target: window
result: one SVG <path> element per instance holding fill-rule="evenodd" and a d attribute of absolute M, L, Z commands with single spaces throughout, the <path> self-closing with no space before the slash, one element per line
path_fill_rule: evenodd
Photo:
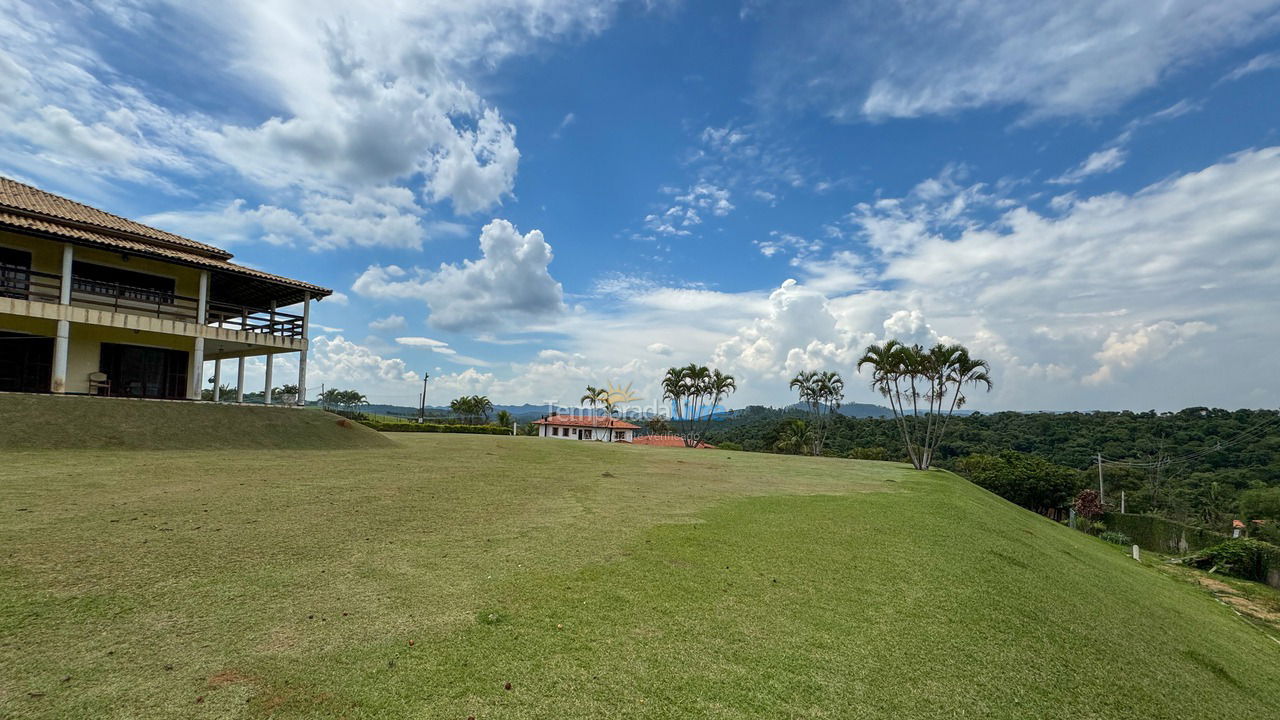
<path fill-rule="evenodd" d="M 111 384 L 111 395 L 116 396 L 162 398 L 181 398 L 186 396 L 188 355 L 186 351 L 102 342 L 99 368 L 101 372 L 106 373 Z"/>
<path fill-rule="evenodd" d="M 620 441 L 625 440 L 625 431 L 615 431 L 614 439 Z"/>
<path fill-rule="evenodd" d="M 592 439 L 592 430 L 588 429 L 580 430 L 580 439 L 588 440 Z"/>
<path fill-rule="evenodd" d="M 73 290 L 77 292 L 114 297 L 141 302 L 161 304 L 173 304 L 175 299 L 175 281 L 171 278 L 91 263 L 77 261 L 73 263 Z"/>
<path fill-rule="evenodd" d="M 23 251 L 0 247 L 0 297 L 11 297 L 25 300 L 28 292 L 30 280 L 31 253 Z"/>

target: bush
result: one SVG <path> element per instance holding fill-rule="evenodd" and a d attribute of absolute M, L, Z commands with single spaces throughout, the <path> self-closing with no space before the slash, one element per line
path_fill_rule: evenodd
<path fill-rule="evenodd" d="M 1187 560 L 1189 564 L 1204 569 L 1216 570 L 1232 576 L 1254 581 L 1265 582 L 1280 579 L 1280 547 L 1251 538 L 1237 538 L 1228 540 L 1212 547 L 1201 551 Z"/>
<path fill-rule="evenodd" d="M 1092 520 L 1102 515 L 1103 509 L 1099 494 L 1096 490 L 1086 489 L 1076 495 L 1073 505 L 1075 511 L 1078 515 Z"/>
<path fill-rule="evenodd" d="M 882 447 L 855 447 L 846 454 L 846 458 L 861 460 L 887 461 L 891 458 L 888 450 Z"/>
<path fill-rule="evenodd" d="M 1127 547 L 1133 545 L 1131 538 L 1127 535 L 1121 532 L 1115 531 L 1107 531 L 1101 533 L 1098 537 L 1106 542 Z"/>
<path fill-rule="evenodd" d="M 717 445 L 717 448 L 722 450 L 737 451 L 741 451 L 742 447 L 740 444 L 732 442 L 724 442 Z"/>
<path fill-rule="evenodd" d="M 449 433 L 464 433 L 498 435 L 510 435 L 510 428 L 491 425 L 472 425 L 425 423 L 366 421 L 362 423 L 380 432 L 426 432 Z"/>

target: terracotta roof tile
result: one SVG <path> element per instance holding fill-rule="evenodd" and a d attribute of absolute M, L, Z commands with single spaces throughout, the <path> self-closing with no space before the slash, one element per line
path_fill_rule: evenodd
<path fill-rule="evenodd" d="M 637 425 L 614 418 L 606 418 L 602 416 L 579 416 L 555 414 L 547 418 L 536 420 L 533 424 L 581 427 L 590 427 L 601 428 L 606 427 L 614 429 L 639 429 Z"/>
<path fill-rule="evenodd" d="M 330 296 L 333 291 L 320 286 L 276 275 L 229 262 L 231 254 L 217 248 L 137 223 L 0 176 L 0 227 L 20 231 L 27 230 L 80 242 L 159 258 L 284 285 L 322 297 Z"/>
<path fill-rule="evenodd" d="M 171 233 L 141 224 L 4 177 L 0 177 L 0 206 L 94 227 L 111 232 L 122 233 L 186 248 L 194 252 L 225 259 L 233 256 L 224 250 Z"/>

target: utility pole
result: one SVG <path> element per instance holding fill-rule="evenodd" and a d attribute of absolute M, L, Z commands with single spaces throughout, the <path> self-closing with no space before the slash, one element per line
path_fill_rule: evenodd
<path fill-rule="evenodd" d="M 1098 452 L 1097 456 L 1099 491 L 1099 499 L 1100 505 L 1104 503 L 1103 469 L 1102 456 Z"/>
<path fill-rule="evenodd" d="M 424 371 L 423 378 L 423 390 L 421 396 L 419 420 L 420 424 L 425 422 L 425 406 L 427 394 L 427 382 L 429 378 L 429 374 Z"/>

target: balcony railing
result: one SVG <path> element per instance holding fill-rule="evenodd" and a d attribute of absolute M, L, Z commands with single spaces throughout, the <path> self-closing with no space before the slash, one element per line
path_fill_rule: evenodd
<path fill-rule="evenodd" d="M 198 318 L 198 299 L 152 288 L 140 288 L 112 282 L 72 276 L 71 303 L 116 312 L 188 322 L 198 322 L 212 326 L 251 333 L 293 338 L 303 336 L 303 318 L 295 314 L 214 300 L 207 301 L 205 319 Z M 56 303 L 60 302 L 61 276 L 20 267 L 0 264 L 0 297 L 5 297 Z"/>

